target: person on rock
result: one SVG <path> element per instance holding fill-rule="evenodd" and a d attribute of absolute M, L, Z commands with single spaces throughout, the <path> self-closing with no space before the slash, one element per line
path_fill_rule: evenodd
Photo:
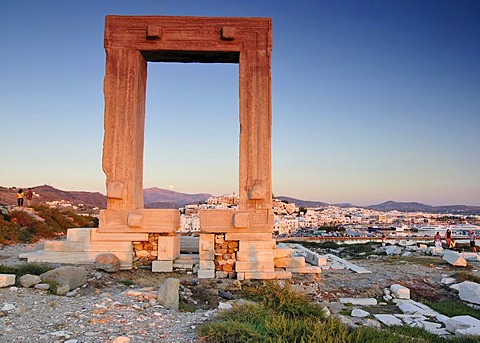
<path fill-rule="evenodd" d="M 437 248 L 442 248 L 442 245 L 441 236 L 439 232 L 437 232 L 434 237 L 434 241 L 436 249 Z"/>
<path fill-rule="evenodd" d="M 24 196 L 26 201 L 26 206 L 29 207 L 31 206 L 32 196 L 33 198 L 33 193 L 31 188 L 27 188 L 29 189 L 25 192 Z"/>
<path fill-rule="evenodd" d="M 22 207 L 24 202 L 24 195 L 23 190 L 21 187 L 18 191 L 17 196 L 17 205 L 20 207 Z"/>
<path fill-rule="evenodd" d="M 476 235 L 474 231 L 472 230 L 469 231 L 470 246 L 472 250 L 472 252 L 476 252 Z"/>
<path fill-rule="evenodd" d="M 446 244 L 449 249 L 453 248 L 452 247 L 452 233 L 450 229 L 447 229 L 446 234 Z"/>

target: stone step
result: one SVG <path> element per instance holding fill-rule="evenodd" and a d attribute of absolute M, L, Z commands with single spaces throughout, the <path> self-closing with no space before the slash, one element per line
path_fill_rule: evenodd
<path fill-rule="evenodd" d="M 131 242 L 98 242 L 76 241 L 44 241 L 44 250 L 47 252 L 102 252 L 121 251 L 125 252 L 132 251 L 133 247 Z"/>
<path fill-rule="evenodd" d="M 84 252 L 42 251 L 35 251 L 37 252 L 24 253 L 19 255 L 19 259 L 27 259 L 28 262 L 43 262 L 50 263 L 73 264 L 94 264 L 95 258 L 100 252 Z M 109 251 L 115 255 L 121 260 L 120 269 L 132 269 L 133 254 L 131 251 L 127 252 L 123 251 Z"/>
<path fill-rule="evenodd" d="M 292 275 L 292 273 L 287 271 L 274 271 L 272 272 L 245 272 L 237 273 L 237 279 L 240 280 L 248 280 L 252 279 L 261 280 L 285 279 L 290 279 Z"/>

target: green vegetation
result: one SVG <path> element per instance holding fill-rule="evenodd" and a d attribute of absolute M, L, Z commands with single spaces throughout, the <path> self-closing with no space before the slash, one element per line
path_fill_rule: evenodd
<path fill-rule="evenodd" d="M 27 274 L 38 275 L 45 273 L 53 268 L 47 264 L 40 263 L 34 262 L 29 262 L 31 263 L 26 263 L 18 265 L 12 266 L 8 266 L 0 265 L 0 274 L 16 274 L 16 283 L 18 284 L 20 277 Z"/>
<path fill-rule="evenodd" d="M 135 284 L 134 283 L 134 282 L 130 280 L 122 280 L 118 282 L 124 285 L 129 287 Z"/>
<path fill-rule="evenodd" d="M 476 318 L 480 320 L 480 310 L 475 309 L 466 305 L 465 303 L 458 299 L 454 299 L 450 300 L 446 300 L 441 302 L 425 300 L 421 301 L 434 310 L 449 317 L 464 315 L 468 315 Z"/>
<path fill-rule="evenodd" d="M 457 282 L 469 281 L 477 283 L 480 283 L 480 276 L 476 275 L 467 272 L 461 271 L 463 272 L 459 272 L 455 273 L 454 277 L 459 281 Z"/>
<path fill-rule="evenodd" d="M 83 227 L 93 227 L 98 226 L 98 222 L 95 217 L 87 216 L 81 216 L 76 214 L 71 211 L 61 211 L 44 206 L 33 206 L 34 214 L 21 210 L 16 210 L 8 212 L 1 212 L 0 219 L 0 244 L 32 243 L 42 239 L 50 239 L 65 234 L 68 228 Z"/>
<path fill-rule="evenodd" d="M 478 342 L 477 338 L 460 337 L 448 339 L 428 332 L 424 329 L 405 326 L 389 327 L 381 330 L 368 327 L 349 328 L 338 320 L 333 318 L 326 318 L 322 309 L 318 306 L 310 303 L 300 294 L 291 292 L 288 285 L 283 288 L 278 283 L 266 282 L 263 287 L 244 289 L 244 295 L 257 301 L 257 305 L 244 305 L 222 313 L 212 321 L 201 325 L 198 332 L 203 343 L 246 342 L 266 342 L 289 343 L 293 342 L 344 343 L 358 343 L 362 342 L 381 343 L 404 343 L 408 342 L 421 343 L 469 343 Z"/>

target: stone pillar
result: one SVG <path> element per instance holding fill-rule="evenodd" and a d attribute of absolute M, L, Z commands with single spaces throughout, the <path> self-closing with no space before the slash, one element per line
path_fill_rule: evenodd
<path fill-rule="evenodd" d="M 145 105 L 146 80 L 147 72 L 147 63 L 139 51 L 135 49 L 106 48 L 107 57 L 106 72 L 104 83 L 105 109 L 104 125 L 105 129 L 103 151 L 103 169 L 106 175 L 107 201 L 107 209 L 143 209 L 143 162 L 144 140 Z"/>
<path fill-rule="evenodd" d="M 271 92 L 270 50 L 266 47 L 262 49 L 241 51 L 240 56 L 240 156 L 239 184 L 240 194 L 239 210 L 271 209 L 272 200 L 271 183 Z"/>

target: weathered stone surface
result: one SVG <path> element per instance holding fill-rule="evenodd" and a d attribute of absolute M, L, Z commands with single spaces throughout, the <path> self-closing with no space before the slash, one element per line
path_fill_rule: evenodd
<path fill-rule="evenodd" d="M 179 288 L 180 280 L 173 278 L 168 278 L 162 285 L 159 290 L 157 299 L 158 303 L 168 309 L 178 310 L 179 306 Z"/>
<path fill-rule="evenodd" d="M 474 304 L 480 305 L 480 284 L 478 284 L 474 282 L 468 281 L 464 281 L 458 285 L 459 296 L 461 300 Z"/>
<path fill-rule="evenodd" d="M 152 261 L 152 272 L 172 272 L 173 270 L 173 261 Z"/>
<path fill-rule="evenodd" d="M 107 253 L 103 254 L 100 254 L 96 256 L 94 265 L 96 269 L 103 270 L 107 272 L 117 272 L 120 270 L 120 266 L 121 264 L 120 260 L 115 254 L 111 253 Z"/>
<path fill-rule="evenodd" d="M 445 250 L 442 258 L 450 264 L 457 267 L 466 267 L 467 265 L 467 261 L 463 258 L 461 254 L 450 250 Z"/>
<path fill-rule="evenodd" d="M 21 286 L 27 288 L 32 287 L 36 284 L 40 283 L 41 282 L 41 278 L 39 276 L 30 274 L 25 274 L 19 278 L 19 282 Z"/>
<path fill-rule="evenodd" d="M 13 274 L 0 274 L 0 288 L 7 287 L 15 284 L 15 275 Z"/>
<path fill-rule="evenodd" d="M 377 300 L 374 298 L 340 298 L 339 301 L 343 304 L 348 304 L 364 306 L 373 306 L 377 305 Z"/>
<path fill-rule="evenodd" d="M 361 309 L 353 309 L 351 313 L 351 316 L 354 317 L 358 317 L 362 318 L 367 317 L 371 314 L 370 313 Z"/>
<path fill-rule="evenodd" d="M 449 285 L 454 284 L 456 281 L 456 279 L 452 277 L 444 277 L 446 278 L 442 278 L 440 282 L 442 283 L 440 284 Z"/>
<path fill-rule="evenodd" d="M 401 325 L 403 325 L 402 321 L 394 316 L 395 315 L 387 314 L 375 314 L 374 317 L 379 321 L 384 324 L 388 326 Z"/>
<path fill-rule="evenodd" d="M 470 331 L 474 332 L 479 329 L 480 329 L 480 320 L 477 319 L 473 317 L 464 315 L 465 316 L 456 316 L 451 318 L 445 322 L 445 324 L 447 331 L 451 332 L 456 334 L 459 330 L 463 330 L 460 332 L 464 333 L 466 329 L 470 329 Z"/>
<path fill-rule="evenodd" d="M 66 266 L 64 267 L 56 268 L 40 275 L 42 282 L 47 282 L 49 281 L 54 282 L 61 286 L 64 285 L 68 285 L 70 290 L 74 289 L 81 286 L 87 282 L 87 272 L 85 268 L 81 267 Z"/>
<path fill-rule="evenodd" d="M 274 259 L 274 264 L 276 268 L 301 268 L 305 267 L 305 258 L 302 256 L 293 256 L 295 257 L 286 258 Z"/>
<path fill-rule="evenodd" d="M 396 246 L 390 246 L 386 248 L 386 254 L 389 255 L 400 255 L 402 253 L 402 249 L 400 247 Z"/>
<path fill-rule="evenodd" d="M 390 290 L 396 298 L 401 299 L 410 299 L 410 290 L 407 288 L 398 284 L 395 284 L 390 286 Z"/>
<path fill-rule="evenodd" d="M 198 278 L 202 279 L 203 278 L 215 278 L 215 270 L 204 270 L 200 269 L 199 271 L 198 269 Z"/>
<path fill-rule="evenodd" d="M 158 240 L 158 254 L 157 259 L 166 261 L 169 260 L 174 260 L 179 257 L 180 253 L 180 235 L 177 234 L 172 236 L 160 236 Z"/>

